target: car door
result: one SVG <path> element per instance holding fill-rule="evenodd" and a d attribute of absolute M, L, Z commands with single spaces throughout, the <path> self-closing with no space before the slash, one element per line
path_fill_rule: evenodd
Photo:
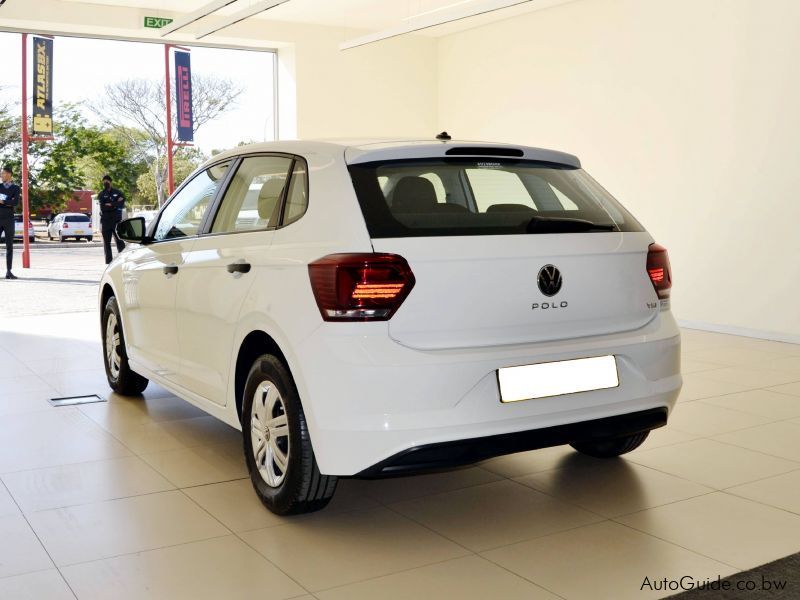
<path fill-rule="evenodd" d="M 178 287 L 176 306 L 178 318 L 178 334 L 182 356 L 179 384 L 219 405 L 225 405 L 233 342 L 242 305 L 264 262 L 274 234 L 288 177 L 293 161 L 292 157 L 273 155 L 246 156 L 239 162 L 207 225 L 207 233 L 199 237 L 186 257 Z"/>
<path fill-rule="evenodd" d="M 125 253 L 122 271 L 124 313 L 126 317 L 126 344 L 131 358 L 165 378 L 175 382 L 179 370 L 180 360 L 175 309 L 175 301 L 178 284 L 182 276 L 181 269 L 215 197 L 231 161 L 225 161 L 205 169 L 186 182 L 163 209 L 152 233 L 152 241 Z"/>

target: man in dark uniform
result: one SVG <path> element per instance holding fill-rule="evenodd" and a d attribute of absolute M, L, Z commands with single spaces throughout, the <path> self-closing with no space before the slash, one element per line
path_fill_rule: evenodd
<path fill-rule="evenodd" d="M 12 182 L 13 171 L 10 166 L 5 166 L 0 173 L 0 232 L 5 236 L 6 254 L 6 263 L 7 271 L 5 277 L 7 279 L 18 279 L 12 272 L 13 254 L 13 242 L 15 234 L 15 229 L 14 210 L 19 203 L 21 188 Z M 27 235 L 25 224 L 23 224 L 23 235 Z"/>
<path fill-rule="evenodd" d="M 99 193 L 98 198 L 99 207 L 101 212 L 101 224 L 106 264 L 110 263 L 112 259 L 111 241 L 112 235 L 115 240 L 118 252 L 122 252 L 125 247 L 124 243 L 117 235 L 115 229 L 116 224 L 120 222 L 125 201 L 124 195 L 117 189 L 112 187 L 112 178 L 108 175 L 103 176 L 103 183 L 104 189 Z"/>

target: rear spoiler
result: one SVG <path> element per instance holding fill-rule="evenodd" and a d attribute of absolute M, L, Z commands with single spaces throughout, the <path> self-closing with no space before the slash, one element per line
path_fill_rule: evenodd
<path fill-rule="evenodd" d="M 345 151 L 345 160 L 349 165 L 385 161 L 428 158 L 437 158 L 450 156 L 471 157 L 491 157 L 516 158 L 577 168 L 581 167 L 580 160 L 575 156 L 567 153 L 541 148 L 500 144 L 481 144 L 458 142 L 435 142 L 433 143 L 412 143 L 407 145 L 389 144 L 384 145 L 380 144 L 358 147 L 348 147 Z"/>

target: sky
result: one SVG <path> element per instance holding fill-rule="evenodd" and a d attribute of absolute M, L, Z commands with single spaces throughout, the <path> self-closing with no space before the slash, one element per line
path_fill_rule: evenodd
<path fill-rule="evenodd" d="M 235 146 L 241 141 L 270 141 L 273 137 L 273 57 L 272 53 L 195 47 L 191 49 L 192 72 L 227 78 L 245 89 L 234 108 L 213 122 L 206 124 L 195 133 L 195 143 L 205 154 L 210 155 L 212 149 L 225 149 Z M 55 104 L 101 98 L 106 84 L 130 78 L 143 78 L 164 80 L 164 45 L 64 37 L 56 37 L 54 42 L 53 87 Z M 4 100 L 19 101 L 21 93 L 21 34 L 0 32 L 0 55 L 3 61 L 3 69 L 0 73 L 0 95 Z M 32 44 L 29 35 L 28 50 L 28 69 L 31 69 Z M 87 109 L 86 117 L 99 124 L 97 116 Z M 28 80 L 29 103 L 31 91 L 31 75 L 29 71 Z"/>

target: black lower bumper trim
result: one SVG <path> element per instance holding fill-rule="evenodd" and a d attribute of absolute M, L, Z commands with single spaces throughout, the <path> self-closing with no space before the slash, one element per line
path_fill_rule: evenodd
<path fill-rule="evenodd" d="M 437 443 L 409 448 L 366 469 L 354 476 L 358 478 L 379 478 L 410 474 L 439 469 L 445 469 L 473 463 L 497 456 L 576 442 L 598 440 L 632 435 L 664 426 L 667 421 L 668 411 L 666 406 L 622 415 L 519 432 Z"/>

